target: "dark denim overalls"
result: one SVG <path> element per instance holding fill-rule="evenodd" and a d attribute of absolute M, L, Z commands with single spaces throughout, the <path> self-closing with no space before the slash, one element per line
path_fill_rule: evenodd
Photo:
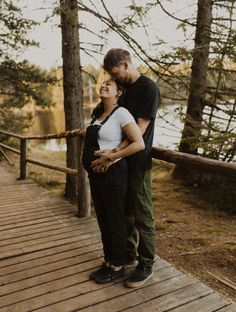
<path fill-rule="evenodd" d="M 92 160 L 96 159 L 94 152 L 100 148 L 98 142 L 98 135 L 99 131 L 104 124 L 115 111 L 118 107 L 117 106 L 105 120 L 99 125 L 94 125 L 95 119 L 93 119 L 91 123 L 87 128 L 86 133 L 82 162 L 85 169 L 88 173 L 92 197 L 101 233 L 103 245 L 104 256 L 104 260 L 118 266 L 126 263 L 126 244 L 127 238 L 126 229 L 125 204 L 127 185 L 127 165 L 125 159 L 121 159 L 109 167 L 108 171 L 103 173 L 94 173 L 90 168 Z"/>

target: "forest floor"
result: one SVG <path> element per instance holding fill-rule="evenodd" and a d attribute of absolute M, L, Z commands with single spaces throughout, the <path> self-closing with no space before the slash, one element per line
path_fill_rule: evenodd
<path fill-rule="evenodd" d="M 182 182 L 171 177 L 171 166 L 158 162 L 153 168 L 153 200 L 155 209 L 157 237 L 157 252 L 159 256 L 173 264 L 179 269 L 186 272 L 191 275 L 200 280 L 226 297 L 236 301 L 236 216 L 230 215 L 222 211 L 217 210 L 208 203 L 202 199 L 199 188 L 186 187 Z"/>
<path fill-rule="evenodd" d="M 202 199 L 199 189 L 185 186 L 181 181 L 172 178 L 171 173 L 173 166 L 164 162 L 156 161 L 153 167 L 153 200 L 156 220 L 157 240 L 157 255 L 171 263 L 179 269 L 191 275 L 209 286 L 227 298 L 236 300 L 236 230 L 236 216 L 231 215 L 215 209 L 208 203 Z M 28 164 L 27 167 L 27 177 L 37 182 L 62 197 L 65 183 L 65 174 Z M 47 162 L 65 166 L 65 152 L 47 152 L 34 148 L 28 156 Z M 19 165 L 18 157 L 9 153 L 10 158 L 13 162 L 15 166 L 10 166 L 4 160 L 4 164 L 12 171 L 19 175 L 18 167 Z"/>

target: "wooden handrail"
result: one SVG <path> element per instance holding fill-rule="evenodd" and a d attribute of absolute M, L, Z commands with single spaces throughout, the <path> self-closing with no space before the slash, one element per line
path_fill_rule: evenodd
<path fill-rule="evenodd" d="M 9 146 L 2 143 L 0 143 L 0 146 L 8 150 L 14 152 L 12 153 L 20 154 L 20 150 L 18 150 Z"/>
<path fill-rule="evenodd" d="M 73 129 L 75 130 L 60 132 L 61 133 L 56 133 L 44 135 L 20 135 L 10 132 L 4 130 L 0 130 L 0 135 L 1 133 L 3 134 L 20 139 L 35 139 L 44 140 L 58 138 L 76 137 L 84 137 L 85 135 L 85 130 L 83 129 Z"/>
<path fill-rule="evenodd" d="M 83 139 L 85 135 L 85 129 L 73 129 L 75 130 L 52 134 L 42 135 L 34 135 L 28 136 L 20 135 L 3 130 L 0 130 L 0 134 L 3 134 L 12 137 L 14 137 L 20 140 L 20 151 L 4 144 L 0 142 L 0 146 L 15 153 L 20 154 L 20 179 L 26 179 L 26 169 L 27 163 L 32 163 L 32 164 L 73 175 L 77 175 L 78 187 L 78 210 L 77 217 L 85 217 L 90 215 L 90 206 L 88 198 L 86 180 L 86 175 L 81 163 L 78 158 L 78 169 L 73 169 L 61 166 L 51 164 L 40 161 L 35 159 L 27 158 L 27 141 L 31 139 L 37 139 L 42 140 L 63 138 L 72 137 L 77 137 L 78 143 L 78 148 L 81 150 L 83 143 Z"/>
<path fill-rule="evenodd" d="M 20 135 L 10 132 L 4 130 L 0 130 L 0 133 L 3 134 L 7 135 L 8 136 L 14 137 L 19 139 L 23 139 L 25 137 L 21 135 Z"/>
<path fill-rule="evenodd" d="M 152 157 L 156 159 L 163 160 L 168 162 L 177 164 L 181 165 L 190 166 L 196 169 L 203 170 L 213 174 L 220 175 L 236 179 L 236 164 L 223 162 L 223 161 L 216 160 L 199 156 L 179 152 L 164 148 L 156 147 L 152 147 Z"/>
<path fill-rule="evenodd" d="M 43 167 L 50 169 L 51 169 L 65 173 L 67 173 L 73 175 L 77 175 L 78 171 L 75 169 L 73 169 L 66 167 L 56 165 L 48 164 L 50 163 L 45 163 L 41 161 L 29 158 L 27 158 L 26 161 L 27 162 Z"/>
<path fill-rule="evenodd" d="M 73 175 L 77 175 L 78 174 L 78 170 L 77 169 L 73 169 L 66 167 L 55 165 L 47 163 L 37 160 L 29 158 L 27 158 L 27 140 L 34 139 L 38 139 L 43 140 L 60 138 L 75 137 L 79 137 L 83 138 L 85 134 L 85 130 L 83 129 L 75 129 L 71 131 L 65 131 L 60 133 L 56 133 L 44 135 L 36 135 L 28 136 L 20 135 L 10 132 L 4 130 L 0 130 L 0 133 L 4 134 L 11 137 L 16 137 L 14 138 L 20 139 L 20 150 L 15 149 L 6 145 L 0 142 L 0 146 L 4 148 L 20 155 L 20 179 L 25 179 L 26 177 L 26 166 L 27 162 L 30 163 L 43 167 L 44 167 L 69 174 Z"/>
<path fill-rule="evenodd" d="M 20 179 L 26 179 L 26 166 L 27 162 L 40 166 L 74 175 L 78 174 L 78 188 L 80 191 L 78 194 L 78 216 L 81 217 L 89 216 L 89 207 L 86 206 L 86 201 L 83 194 L 85 194 L 87 186 L 85 182 L 85 173 L 80 161 L 78 159 L 78 170 L 46 163 L 33 159 L 27 157 L 27 140 L 34 139 L 49 139 L 73 137 L 78 137 L 78 148 L 82 148 L 85 131 L 84 129 L 77 129 L 54 134 L 26 136 L 20 135 L 2 130 L 0 130 L 0 133 L 20 139 L 20 151 L 19 151 L 0 142 L 0 146 L 18 154 L 20 154 Z M 232 178 L 236 178 L 236 164 L 211 159 L 170 150 L 165 148 L 153 147 L 152 150 L 152 156 L 154 159 L 158 159 L 177 164 L 190 166 L 196 169 L 203 170 L 207 172 Z"/>
<path fill-rule="evenodd" d="M 164 148 L 158 147 L 152 147 L 152 156 L 154 159 L 158 159 L 177 164 L 191 166 L 200 170 L 204 170 L 211 173 L 228 177 L 232 178 L 236 178 L 236 164 L 223 162 L 224 161 L 215 160 L 199 156 L 179 152 Z M 79 137 L 83 138 L 85 134 L 85 129 L 73 129 L 75 130 L 45 135 L 39 135 L 27 136 L 19 135 L 4 130 L 0 130 L 0 134 L 1 133 L 18 138 L 22 141 L 25 139 L 51 139 L 56 138 Z M 21 154 L 18 150 L 12 148 L 0 143 L 0 146 L 9 150 L 16 153 Z M 66 170 L 62 172 L 71 171 L 74 175 L 74 169 L 64 167 L 60 167 L 61 169 L 58 171 Z M 43 162 L 32 160 L 35 164 L 43 166 Z M 47 164 L 46 165 L 51 166 L 51 169 L 57 170 L 58 166 Z M 22 163 L 30 162 L 27 158 Z"/>
<path fill-rule="evenodd" d="M 25 136 L 26 139 L 37 139 L 41 140 L 54 139 L 62 138 L 73 137 L 84 137 L 85 133 L 85 130 L 83 129 L 74 129 L 76 130 L 61 132 L 62 133 L 57 133 L 45 135 L 37 135 Z"/>

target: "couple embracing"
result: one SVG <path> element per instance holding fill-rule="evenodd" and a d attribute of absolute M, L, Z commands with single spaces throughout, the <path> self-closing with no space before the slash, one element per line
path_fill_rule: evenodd
<path fill-rule="evenodd" d="M 105 55 L 103 67 L 111 77 L 103 83 L 100 89 L 100 95 L 101 101 L 94 110 L 92 114 L 92 120 L 86 131 L 86 135 L 82 160 L 84 167 L 88 173 L 92 197 L 103 243 L 104 261 L 100 268 L 90 274 L 90 278 L 99 284 L 108 283 L 124 275 L 124 266 L 136 263 L 136 267 L 126 281 L 126 286 L 135 288 L 141 286 L 152 277 L 155 254 L 155 226 L 152 202 L 151 177 L 151 169 L 152 163 L 151 152 L 154 133 L 154 124 L 160 96 L 159 90 L 153 81 L 139 73 L 132 63 L 129 52 L 122 49 L 112 49 Z"/>

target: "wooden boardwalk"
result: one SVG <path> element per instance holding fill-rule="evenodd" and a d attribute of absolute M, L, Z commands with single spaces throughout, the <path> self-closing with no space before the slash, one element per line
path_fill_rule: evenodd
<path fill-rule="evenodd" d="M 95 218 L 89 218 L 79 219 L 75 217 L 75 209 L 67 202 L 56 197 L 32 181 L 17 181 L 15 176 L 6 171 L 0 164 L 0 311 L 18 312 L 23 311 L 47 311 L 64 312 L 68 311 L 107 312 L 123 311 L 136 312 L 168 311 L 175 312 L 236 312 L 236 304 L 225 299 L 203 284 L 177 270 L 167 262 L 157 257 L 156 261 L 154 278 L 148 282 L 140 289 L 129 289 L 125 287 L 123 280 L 104 285 L 98 285 L 88 279 L 89 273 L 100 265 L 102 254 L 100 236 Z"/>

